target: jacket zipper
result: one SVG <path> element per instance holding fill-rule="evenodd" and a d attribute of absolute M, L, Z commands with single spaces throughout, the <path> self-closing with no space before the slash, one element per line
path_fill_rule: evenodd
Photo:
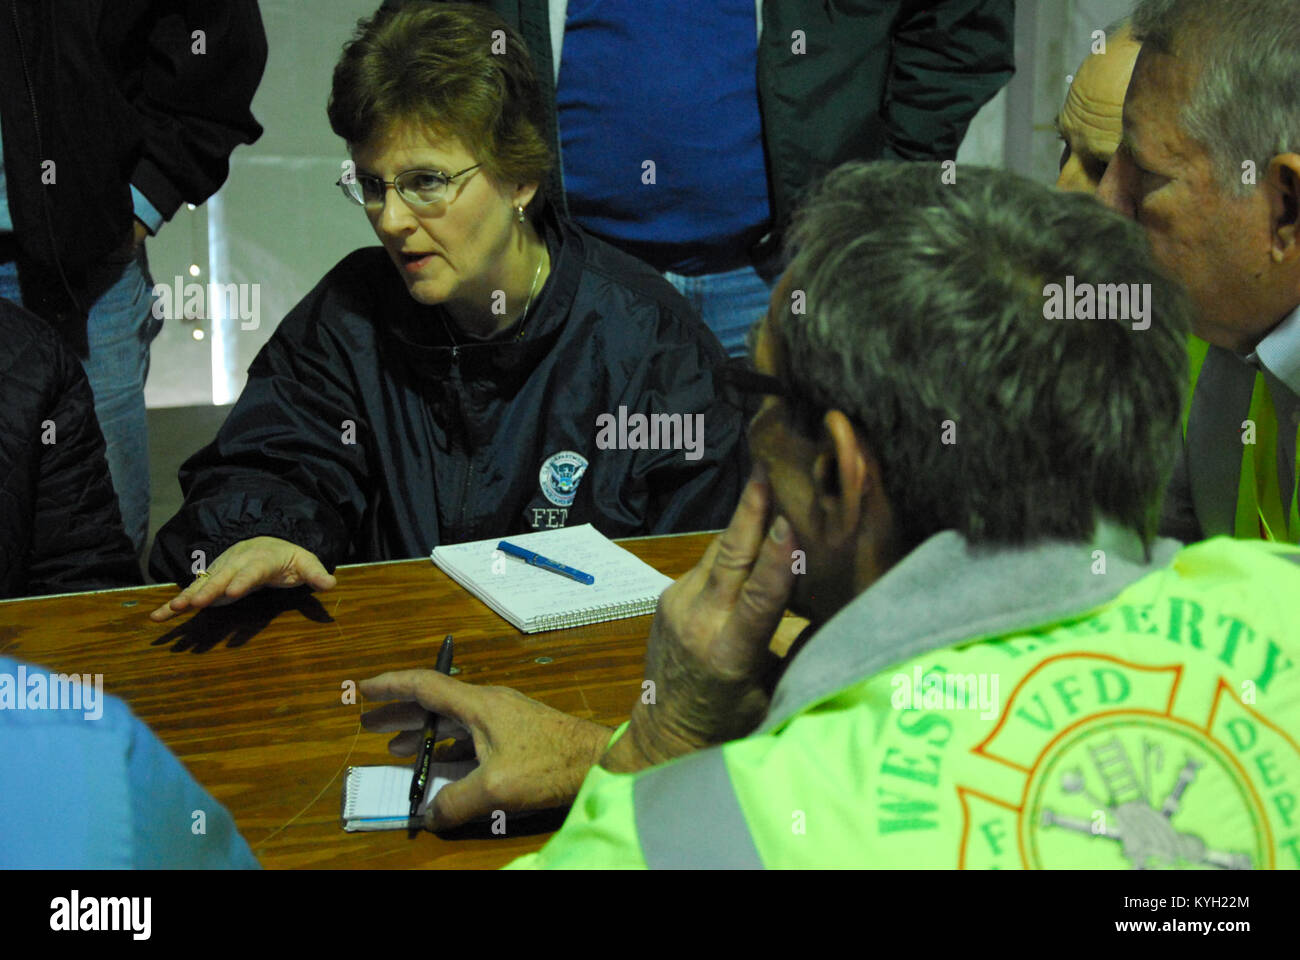
<path fill-rule="evenodd" d="M 465 528 L 465 518 L 470 490 L 470 482 L 473 470 L 473 459 L 472 454 L 466 460 L 465 478 L 462 490 L 462 494 L 458 522 L 459 532 L 463 533 Z"/>
<path fill-rule="evenodd" d="M 456 431 L 466 450 L 466 458 L 465 471 L 456 523 L 458 536 L 464 536 L 465 523 L 473 466 L 473 455 L 470 442 L 470 434 L 461 403 L 464 397 L 458 397 L 455 403 L 449 403 L 449 410 L 454 410 L 454 415 L 456 419 Z M 460 381 L 462 389 L 465 381 Z"/>

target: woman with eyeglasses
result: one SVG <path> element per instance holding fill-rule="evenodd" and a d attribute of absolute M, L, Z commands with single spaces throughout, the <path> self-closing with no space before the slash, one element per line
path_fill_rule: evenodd
<path fill-rule="evenodd" d="M 654 270 L 583 232 L 546 205 L 542 187 L 551 171 L 538 88 L 523 41 L 492 12 L 470 4 L 437 4 L 379 14 L 361 23 L 335 70 L 328 114 L 350 152 L 337 185 L 366 214 L 382 246 L 351 253 L 286 317 L 250 367 L 247 386 L 213 443 L 193 455 L 179 471 L 186 503 L 159 532 L 149 566 L 154 577 L 189 585 L 152 617 L 233 601 L 263 586 L 330 588 L 337 564 L 426 556 L 435 545 L 589 523 L 611 537 L 725 527 L 744 479 L 743 417 L 713 383 L 726 355 L 686 302 Z M 630 170 L 629 189 L 647 189 Z"/>

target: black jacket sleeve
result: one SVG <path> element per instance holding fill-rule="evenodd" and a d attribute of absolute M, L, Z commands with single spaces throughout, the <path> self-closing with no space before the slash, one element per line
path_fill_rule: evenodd
<path fill-rule="evenodd" d="M 248 383 L 214 441 L 183 463 L 179 476 L 185 501 L 180 511 L 159 531 L 150 562 L 150 574 L 160 581 L 191 582 L 199 559 L 204 568 L 235 542 L 258 536 L 271 536 L 297 544 L 315 554 L 330 571 L 346 560 L 368 503 L 370 426 L 357 412 L 356 390 L 349 378 L 348 348 L 336 340 L 316 318 L 327 298 L 317 289 L 287 317 L 250 365 Z"/>
<path fill-rule="evenodd" d="M 28 596 L 139 585 L 142 581 L 133 546 L 125 533 L 105 454 L 105 443 L 95 414 L 93 395 L 82 366 L 71 352 L 57 343 L 48 405 L 30 442 L 40 447 L 39 464 L 33 508 L 32 541 L 26 561 L 26 592 Z"/>
<path fill-rule="evenodd" d="M 266 64 L 267 44 L 257 0 L 230 0 L 216 4 L 208 0 L 185 0 L 179 3 L 153 3 L 137 28 L 143 35 L 143 50 L 138 38 L 127 36 L 122 56 L 127 59 L 126 91 L 140 119 L 143 138 L 142 154 L 129 179 L 165 218 L 170 218 L 182 202 L 202 203 L 220 187 L 227 177 L 230 154 L 238 144 L 255 142 L 263 131 L 249 110 Z"/>
<path fill-rule="evenodd" d="M 888 90 L 883 109 L 886 131 L 884 159 L 938 161 L 954 158 L 972 118 L 1010 79 L 1014 72 L 1014 0 L 908 0 L 902 7 L 893 31 L 893 53 Z"/>

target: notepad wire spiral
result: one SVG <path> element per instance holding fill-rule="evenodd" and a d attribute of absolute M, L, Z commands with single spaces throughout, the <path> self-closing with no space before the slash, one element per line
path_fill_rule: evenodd
<path fill-rule="evenodd" d="M 558 629 L 563 629 L 627 617 L 645 615 L 654 611 L 658 600 L 657 595 L 613 604 L 603 604 L 579 609 L 561 614 L 546 615 L 527 622 L 528 632 L 541 632 Z"/>

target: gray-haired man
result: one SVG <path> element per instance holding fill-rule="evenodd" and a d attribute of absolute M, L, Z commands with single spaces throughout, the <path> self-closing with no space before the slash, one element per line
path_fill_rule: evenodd
<path fill-rule="evenodd" d="M 1133 33 L 1143 45 L 1126 98 L 1123 141 L 1099 189 L 1100 200 L 1144 226 L 1157 258 L 1186 284 L 1199 307 L 1192 330 L 1211 346 L 1193 350 L 1195 392 L 1186 425 L 1183 456 L 1167 499 L 1163 531 L 1186 540 L 1220 535 L 1300 542 L 1300 512 L 1296 498 L 1297 430 L 1300 425 L 1300 99 L 1300 0 L 1141 0 L 1133 14 Z"/>

